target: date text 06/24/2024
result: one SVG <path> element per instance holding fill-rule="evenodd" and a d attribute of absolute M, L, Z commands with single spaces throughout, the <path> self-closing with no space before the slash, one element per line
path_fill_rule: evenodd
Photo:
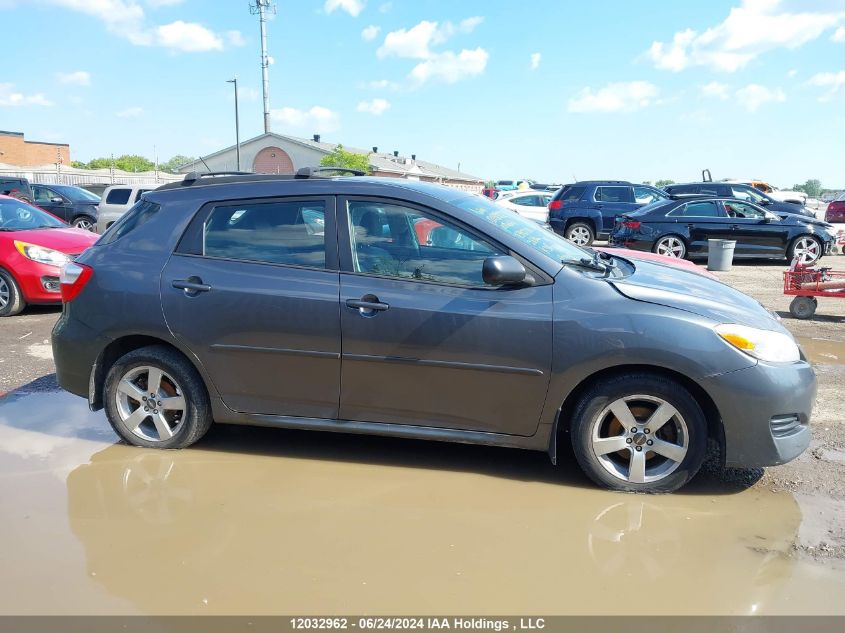
<path fill-rule="evenodd" d="M 361 617 L 357 618 L 341 617 L 294 617 L 289 620 L 293 630 L 340 630 L 351 629 L 384 630 L 486 630 L 499 632 L 506 630 L 540 630 L 545 628 L 545 618 L 522 617 L 513 622 L 506 619 L 475 617 Z"/>

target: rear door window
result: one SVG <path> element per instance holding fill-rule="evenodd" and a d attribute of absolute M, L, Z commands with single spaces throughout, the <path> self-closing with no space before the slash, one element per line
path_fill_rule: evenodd
<path fill-rule="evenodd" d="M 283 201 L 264 203 L 230 204 L 214 207 L 204 224 L 202 252 L 203 256 L 257 262 L 326 268 L 325 225 L 326 203 L 313 201 Z"/>
<path fill-rule="evenodd" d="M 120 188 L 116 189 L 113 189 L 109 192 L 105 201 L 106 204 L 123 205 L 127 204 L 129 202 L 132 190 L 127 188 Z"/>
<path fill-rule="evenodd" d="M 595 196 L 595 201 L 600 202 L 622 203 L 633 202 L 631 187 L 625 186 L 600 186 L 596 188 Z"/>

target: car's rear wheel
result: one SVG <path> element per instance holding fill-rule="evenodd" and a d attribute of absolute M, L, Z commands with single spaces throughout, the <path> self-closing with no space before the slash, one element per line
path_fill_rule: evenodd
<path fill-rule="evenodd" d="M 660 238 L 656 241 L 653 248 L 653 252 L 660 255 L 682 259 L 686 257 L 686 245 L 684 241 L 680 236 L 674 235 L 668 235 Z"/>
<path fill-rule="evenodd" d="M 597 382 L 583 394 L 576 405 L 570 429 L 574 453 L 582 469 L 595 483 L 610 489 L 632 492 L 671 492 L 685 485 L 699 470 L 705 457 L 707 442 L 707 423 L 701 408 L 688 390 L 676 381 L 656 374 L 628 373 Z"/>
<path fill-rule="evenodd" d="M 796 238 L 793 242 L 787 254 L 788 261 L 792 261 L 798 256 L 800 264 L 809 265 L 813 264 L 820 259 L 823 253 L 823 247 L 821 242 L 818 238 L 808 235 L 804 235 Z"/>
<path fill-rule="evenodd" d="M 73 227 L 89 231 L 95 231 L 95 221 L 91 218 L 87 216 L 80 216 L 76 218 L 71 223 Z"/>
<path fill-rule="evenodd" d="M 588 224 L 581 222 L 576 222 L 569 225 L 565 232 L 565 238 L 579 246 L 590 246 L 595 239 L 595 234 L 592 227 Z"/>
<path fill-rule="evenodd" d="M 12 276 L 4 270 L 0 269 L 0 317 L 11 316 L 18 314 L 26 307 L 26 303 L 16 282 Z"/>
<path fill-rule="evenodd" d="M 109 371 L 105 383 L 105 406 L 108 419 L 117 434 L 128 443 L 138 446 L 158 448 L 184 448 L 198 441 L 209 429 L 212 419 L 208 396 L 204 383 L 195 368 L 178 352 L 164 346 L 150 346 L 130 352 L 116 361 Z"/>

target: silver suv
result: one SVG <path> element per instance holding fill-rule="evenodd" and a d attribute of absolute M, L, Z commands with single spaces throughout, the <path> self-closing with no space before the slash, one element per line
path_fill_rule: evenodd
<path fill-rule="evenodd" d="M 142 194 L 156 189 L 159 185 L 145 184 L 118 184 L 110 186 L 103 191 L 102 197 L 99 207 L 99 213 L 95 232 L 102 234 L 118 219 L 123 215 L 140 199 Z"/>

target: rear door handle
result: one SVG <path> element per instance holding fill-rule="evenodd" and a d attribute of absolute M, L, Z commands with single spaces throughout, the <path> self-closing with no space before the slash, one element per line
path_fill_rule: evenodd
<path fill-rule="evenodd" d="M 210 285 L 202 283 L 202 280 L 196 277 L 191 277 L 184 280 L 176 280 L 172 281 L 172 287 L 176 289 L 184 290 L 185 294 L 189 296 L 195 296 L 201 292 L 209 292 L 212 288 Z"/>

